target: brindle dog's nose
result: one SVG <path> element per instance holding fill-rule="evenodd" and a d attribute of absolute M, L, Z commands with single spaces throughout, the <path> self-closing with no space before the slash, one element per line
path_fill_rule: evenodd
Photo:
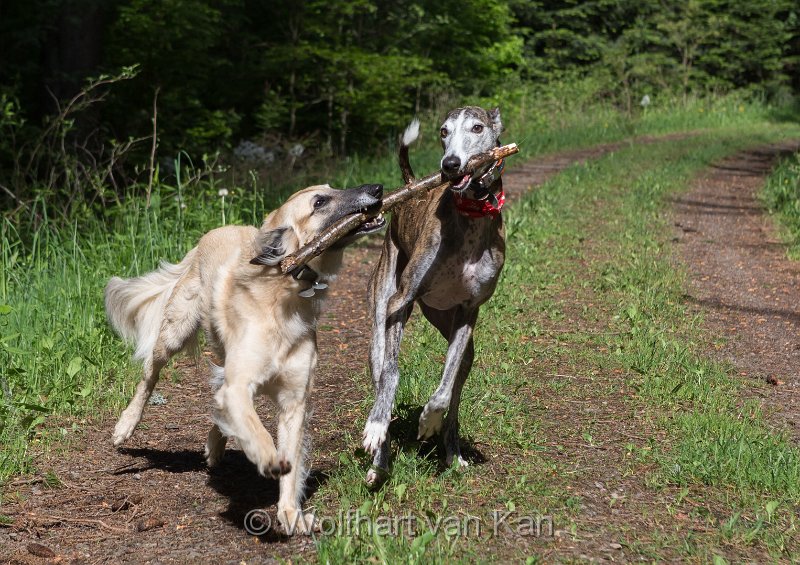
<path fill-rule="evenodd" d="M 461 162 L 459 157 L 453 155 L 446 157 L 442 160 L 442 169 L 444 173 L 452 174 L 457 173 L 461 165 Z"/>

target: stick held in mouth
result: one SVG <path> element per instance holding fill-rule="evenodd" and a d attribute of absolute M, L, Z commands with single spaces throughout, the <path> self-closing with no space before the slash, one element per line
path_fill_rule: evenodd
<path fill-rule="evenodd" d="M 328 248 L 341 238 L 368 221 L 375 216 L 369 216 L 363 213 L 357 213 L 343 218 L 329 227 L 307 244 L 294 253 L 286 256 L 281 262 L 281 269 L 283 273 L 290 273 L 296 269 L 301 267 Z M 413 180 L 404 186 L 393 191 L 383 198 L 380 214 L 387 212 L 397 205 L 432 189 L 448 184 L 442 177 L 441 172 L 437 172 L 420 179 Z M 518 153 L 519 149 L 517 145 L 512 143 L 472 157 L 464 168 L 468 171 L 473 171 L 492 162 Z"/>

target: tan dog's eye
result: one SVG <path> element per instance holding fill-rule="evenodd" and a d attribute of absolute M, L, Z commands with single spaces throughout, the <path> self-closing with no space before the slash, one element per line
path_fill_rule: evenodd
<path fill-rule="evenodd" d="M 472 132 L 478 134 L 482 132 L 484 128 L 485 127 L 481 124 L 475 124 L 472 128 Z"/>
<path fill-rule="evenodd" d="M 330 198 L 326 196 L 316 196 L 313 201 L 312 205 L 315 211 L 316 210 L 322 208 L 322 207 L 329 202 Z"/>
<path fill-rule="evenodd" d="M 447 129 L 447 128 L 442 127 L 440 131 L 441 137 L 443 138 L 447 137 L 448 133 L 449 133 Z"/>

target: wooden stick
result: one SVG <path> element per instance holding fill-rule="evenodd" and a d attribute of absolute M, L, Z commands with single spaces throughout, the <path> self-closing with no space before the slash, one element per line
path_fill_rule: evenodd
<path fill-rule="evenodd" d="M 281 262 L 282 273 L 289 273 L 302 266 L 319 255 L 341 238 L 377 215 L 369 216 L 363 213 L 357 213 L 342 218 L 327 228 L 310 242 L 294 253 L 286 256 Z M 440 171 L 422 178 L 414 180 L 404 186 L 393 191 L 383 198 L 381 209 L 379 213 L 386 213 L 399 204 L 433 189 L 448 184 L 448 180 L 444 180 Z M 473 171 L 490 163 L 518 153 L 519 149 L 517 145 L 512 143 L 472 157 L 465 167 L 465 171 Z"/>

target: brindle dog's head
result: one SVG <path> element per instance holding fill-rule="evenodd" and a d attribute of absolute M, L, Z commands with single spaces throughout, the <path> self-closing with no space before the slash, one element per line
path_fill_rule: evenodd
<path fill-rule="evenodd" d="M 360 212 L 374 214 L 379 211 L 382 203 L 383 185 L 371 184 L 343 190 L 332 188 L 328 185 L 313 186 L 302 190 L 291 196 L 281 207 L 270 213 L 262 225 L 256 244 L 259 255 L 252 262 L 264 265 L 273 266 L 278 265 L 285 255 L 296 251 L 328 227 L 345 216 Z M 344 237 L 321 256 L 322 262 L 333 250 L 333 264 L 341 261 L 341 250 L 350 243 L 363 236 L 378 230 L 386 223 L 379 215 Z M 338 268 L 337 264 L 329 267 L 334 271 Z M 322 266 L 322 273 L 329 270 Z"/>
<path fill-rule="evenodd" d="M 441 170 L 444 177 L 451 182 L 451 189 L 459 193 L 464 193 L 469 187 L 473 180 L 477 179 L 492 165 L 488 165 L 482 170 L 467 173 L 464 168 L 471 157 L 492 149 L 498 145 L 498 139 L 503 129 L 499 109 L 487 110 L 474 106 L 460 108 L 450 111 L 441 127 L 440 132 L 444 155 L 441 161 Z"/>

